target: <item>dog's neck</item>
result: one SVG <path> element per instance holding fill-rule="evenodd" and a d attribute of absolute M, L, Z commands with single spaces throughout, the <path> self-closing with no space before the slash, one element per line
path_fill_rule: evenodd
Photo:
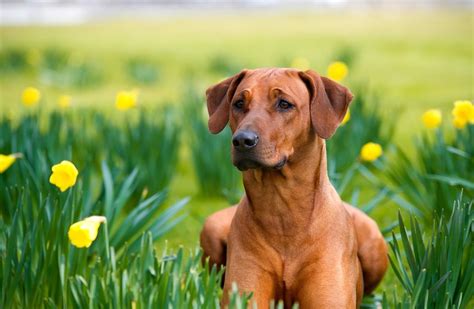
<path fill-rule="evenodd" d="M 324 140 L 316 138 L 312 142 L 297 150 L 281 170 L 254 169 L 243 172 L 243 179 L 248 205 L 257 224 L 267 229 L 271 227 L 270 234 L 283 235 L 291 235 L 298 232 L 298 230 L 307 228 L 318 214 L 319 210 L 322 206 L 327 205 L 329 200 L 340 199 L 328 179 L 327 170 L 326 148 Z"/>

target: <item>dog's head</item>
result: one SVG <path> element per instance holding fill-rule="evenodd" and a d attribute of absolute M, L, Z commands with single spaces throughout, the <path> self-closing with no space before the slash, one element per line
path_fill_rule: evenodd
<path fill-rule="evenodd" d="M 317 138 L 326 139 L 333 135 L 342 120 L 353 97 L 350 91 L 343 86 L 310 70 L 304 72 L 292 69 L 267 69 L 245 70 L 211 87 L 206 91 L 209 116 L 209 130 L 213 133 L 219 133 L 229 123 L 233 133 L 232 144 L 232 156 L 234 165 L 243 170 L 254 168 L 282 168 L 298 149 Z"/>

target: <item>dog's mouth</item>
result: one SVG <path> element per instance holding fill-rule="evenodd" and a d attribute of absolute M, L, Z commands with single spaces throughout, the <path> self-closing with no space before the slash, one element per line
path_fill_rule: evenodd
<path fill-rule="evenodd" d="M 254 158 L 243 158 L 236 160 L 234 160 L 234 165 L 241 171 L 245 171 L 250 169 L 254 169 L 279 170 L 283 168 L 287 162 L 287 158 L 285 156 L 284 158 L 277 162 L 277 164 L 268 164 Z"/>

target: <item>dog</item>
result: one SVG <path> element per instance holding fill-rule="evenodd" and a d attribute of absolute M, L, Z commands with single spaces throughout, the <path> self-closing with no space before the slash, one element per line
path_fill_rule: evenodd
<path fill-rule="evenodd" d="M 333 135 L 344 116 L 353 97 L 347 88 L 310 70 L 304 71 L 282 68 L 264 68 L 243 71 L 207 89 L 208 126 L 211 133 L 217 134 L 229 124 L 232 132 L 232 162 L 243 174 L 245 193 L 239 204 L 217 212 L 206 219 L 200 237 L 205 259 L 219 267 L 225 266 L 222 306 L 228 305 L 231 286 L 234 281 L 241 292 L 253 293 L 252 301 L 260 308 L 268 308 L 272 300 L 282 300 L 287 308 L 298 302 L 300 308 L 358 308 L 364 294 L 370 294 L 382 279 L 388 266 L 387 245 L 376 223 L 363 212 L 341 200 L 328 178 L 325 140 Z"/>

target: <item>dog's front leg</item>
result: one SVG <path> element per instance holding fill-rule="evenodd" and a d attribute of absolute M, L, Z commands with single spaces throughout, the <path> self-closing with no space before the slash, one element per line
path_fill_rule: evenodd
<path fill-rule="evenodd" d="M 234 282 L 237 286 L 240 294 L 244 293 L 248 294 L 253 293 L 252 299 L 249 306 L 251 309 L 253 304 L 257 304 L 257 308 L 269 308 L 270 302 L 276 297 L 276 288 L 273 276 L 268 272 L 256 264 L 252 263 L 252 259 L 247 257 L 246 259 L 229 262 L 226 269 L 222 303 L 221 304 L 224 309 L 229 303 L 229 296 L 232 290 L 232 285 Z"/>
<path fill-rule="evenodd" d="M 347 259 L 342 260 L 336 258 L 332 259 L 327 257 L 306 267 L 300 271 L 297 282 L 296 295 L 295 299 L 299 304 L 300 308 L 304 309 L 309 308 L 358 308 L 362 297 L 363 291 L 362 274 L 359 262 L 357 258 Z"/>
<path fill-rule="evenodd" d="M 239 293 L 253 294 L 250 304 L 251 309 L 255 303 L 260 308 L 268 308 L 272 299 L 277 298 L 277 284 L 274 280 L 279 277 L 274 271 L 281 271 L 276 264 L 276 260 L 271 256 L 268 255 L 269 250 L 263 247 L 264 243 L 260 242 L 258 237 L 254 237 L 251 242 L 245 240 L 249 238 L 244 228 L 236 229 L 236 225 L 233 224 L 229 235 L 225 277 L 223 293 L 222 306 L 224 309 L 229 303 L 229 294 L 232 290 L 232 285 L 236 283 Z"/>
<path fill-rule="evenodd" d="M 206 219 L 200 235 L 200 243 L 203 250 L 203 262 L 208 258 L 210 266 L 216 265 L 219 270 L 221 266 L 225 266 L 226 260 L 227 240 L 232 220 L 237 209 L 237 205 L 220 210 L 211 215 Z"/>

